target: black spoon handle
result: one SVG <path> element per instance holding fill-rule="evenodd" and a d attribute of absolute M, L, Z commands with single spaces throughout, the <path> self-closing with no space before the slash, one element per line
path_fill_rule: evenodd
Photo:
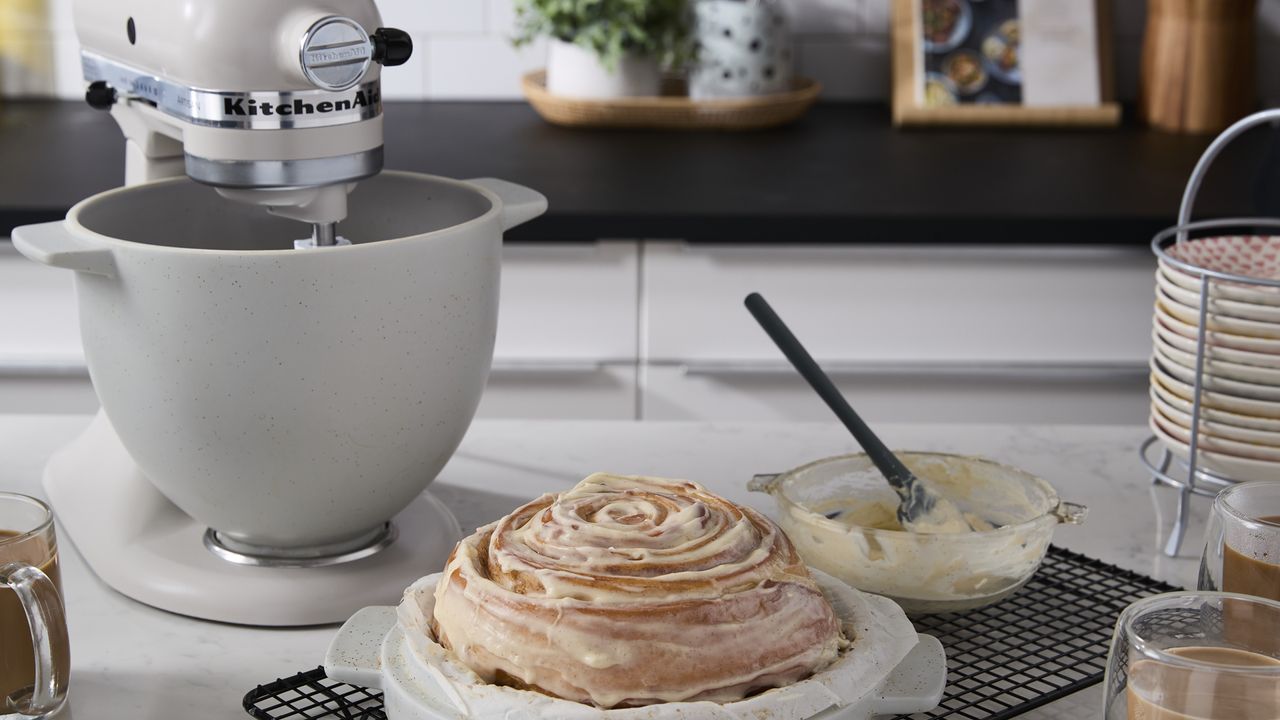
<path fill-rule="evenodd" d="M 764 298 L 759 293 L 750 293 L 743 303 L 795 368 L 825 402 L 860 444 L 889 483 L 902 493 L 907 491 L 906 482 L 911 473 L 874 433 L 856 413 L 830 379 Z"/>

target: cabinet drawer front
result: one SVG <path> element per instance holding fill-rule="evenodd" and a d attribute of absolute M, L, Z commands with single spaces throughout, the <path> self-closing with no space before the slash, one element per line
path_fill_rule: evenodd
<path fill-rule="evenodd" d="M 99 406 L 98 399 L 86 373 L 69 373 L 58 375 L 18 373 L 10 374 L 0 370 L 0 414 L 85 414 L 95 412 Z"/>
<path fill-rule="evenodd" d="M 578 366 L 569 363 L 514 365 L 496 361 L 476 416 L 485 418 L 524 419 L 599 419 L 636 420 L 636 369 L 634 364 L 622 365 L 588 363 Z"/>
<path fill-rule="evenodd" d="M 83 360 L 74 287 L 74 273 L 45 266 L 31 261 L 19 254 L 5 238 L 0 238 L 0 353 L 0 374 L 8 367 L 48 365 L 56 369 L 71 364 L 83 365 Z"/>
<path fill-rule="evenodd" d="M 638 257 L 638 243 L 631 241 L 609 241 L 591 244 L 555 245 L 508 245 L 504 247 L 501 296 L 495 352 L 495 363 L 535 364 L 551 362 L 634 360 L 637 347 L 636 337 Z"/>
<path fill-rule="evenodd" d="M 832 377 L 839 388 L 869 424 L 885 423 L 1110 424 L 1140 425 L 1145 422 L 1148 404 L 1146 379 L 1142 373 L 1121 369 L 1100 372 L 1090 368 L 1038 368 L 1019 373 L 999 372 L 958 373 L 849 371 Z M 722 372 L 667 364 L 643 369 L 641 415 L 646 420 L 740 421 L 836 421 L 830 410 L 794 372 Z"/>
<path fill-rule="evenodd" d="M 897 362 L 996 362 L 1062 364 L 1140 363 L 1149 355 L 1155 260 L 1144 246 L 1071 248 L 1016 247 L 870 246 L 846 247 L 786 246 L 689 246 L 679 243 L 647 243 L 642 288 L 646 361 L 778 360 L 778 352 L 741 304 L 752 290 L 764 294 L 815 356 L 824 359 Z"/>

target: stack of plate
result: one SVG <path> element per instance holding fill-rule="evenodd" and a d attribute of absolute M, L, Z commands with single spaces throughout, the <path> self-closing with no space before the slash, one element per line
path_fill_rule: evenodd
<path fill-rule="evenodd" d="M 1202 469 L 1239 481 L 1280 478 L 1280 288 L 1223 281 L 1211 281 L 1206 322 L 1197 465 Z M 1201 278 L 1170 266 L 1162 257 L 1158 271 L 1151 368 L 1151 429 L 1170 451 L 1185 461 L 1189 455 L 1200 314 Z M 1185 240 L 1166 250 L 1174 258 L 1205 268 L 1247 277 L 1280 280 L 1280 237 L 1236 236 Z"/>

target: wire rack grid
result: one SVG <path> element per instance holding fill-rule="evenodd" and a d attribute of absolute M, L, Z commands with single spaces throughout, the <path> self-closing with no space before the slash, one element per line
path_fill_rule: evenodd
<path fill-rule="evenodd" d="M 969 612 L 927 616 L 914 620 L 918 631 L 937 636 L 947 652 L 948 683 L 940 705 L 929 713 L 901 716 L 895 720 L 929 720 L 940 718 L 959 720 L 1006 720 L 1101 682 L 1114 623 L 1122 610 L 1136 599 L 1177 589 L 1171 585 L 1053 546 L 1037 574 L 1017 594 L 992 606 Z M 319 668 L 252 689 L 244 698 L 245 711 L 258 720 L 386 720 L 380 693 L 332 681 Z"/>

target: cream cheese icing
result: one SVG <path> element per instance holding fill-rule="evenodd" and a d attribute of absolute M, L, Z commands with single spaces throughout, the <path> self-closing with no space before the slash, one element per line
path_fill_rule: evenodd
<path fill-rule="evenodd" d="M 730 702 L 766 688 L 790 684 L 833 662 L 845 642 L 836 616 L 785 535 L 766 517 L 712 494 L 693 482 L 595 473 L 565 493 L 541 497 L 458 543 L 436 591 L 432 622 L 439 641 L 484 680 L 528 688 L 604 708 L 690 700 Z"/>

